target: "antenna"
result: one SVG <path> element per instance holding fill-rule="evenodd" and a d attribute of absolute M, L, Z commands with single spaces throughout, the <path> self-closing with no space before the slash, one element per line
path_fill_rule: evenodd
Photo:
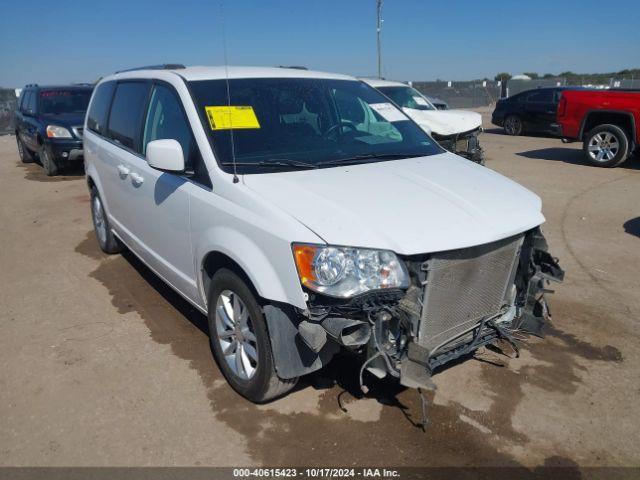
<path fill-rule="evenodd" d="M 234 131 L 231 116 L 231 108 L 230 89 L 228 67 L 226 39 L 226 33 L 224 11 L 224 0 L 220 0 L 220 6 L 222 25 L 222 32 L 223 52 L 225 71 L 226 90 L 228 111 L 230 122 L 230 130 L 231 150 L 233 173 L 233 184 L 238 183 L 239 179 L 237 174 L 237 170 L 235 154 Z"/>
<path fill-rule="evenodd" d="M 382 69 L 381 56 L 381 32 L 383 20 L 382 19 L 382 6 L 383 0 L 377 0 L 377 50 L 378 72 L 378 78 L 382 78 L 382 72 L 381 74 Z"/>

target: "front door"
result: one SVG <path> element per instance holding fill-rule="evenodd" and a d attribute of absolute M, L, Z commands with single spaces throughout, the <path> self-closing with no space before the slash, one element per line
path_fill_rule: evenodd
<path fill-rule="evenodd" d="M 168 84 L 157 83 L 153 87 L 142 125 L 141 155 L 128 158 L 129 182 L 127 229 L 136 240 L 140 253 L 148 264 L 184 295 L 193 299 L 198 299 L 195 270 L 191 246 L 189 216 L 189 202 L 191 189 L 200 188 L 192 179 L 183 174 L 163 172 L 150 167 L 145 159 L 146 145 L 151 141 L 161 139 L 175 139 L 181 144 L 187 169 L 193 168 L 194 159 L 200 154 L 176 92 Z"/>

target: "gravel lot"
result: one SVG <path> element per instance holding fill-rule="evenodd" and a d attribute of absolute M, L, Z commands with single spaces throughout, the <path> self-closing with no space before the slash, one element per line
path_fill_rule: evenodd
<path fill-rule="evenodd" d="M 614 170 L 585 166 L 579 144 L 563 145 L 559 140 L 536 137 L 508 137 L 488 126 L 483 138 L 489 166 L 541 194 L 547 223 L 544 227 L 552 252 L 566 269 L 566 280 L 550 298 L 554 322 L 545 340 L 533 339 L 522 348 L 520 359 L 510 359 L 488 350 L 435 376 L 438 390 L 431 398 L 426 432 L 413 425 L 422 418 L 417 392 L 379 385 L 368 398 L 359 398 L 353 366 L 343 359 L 335 360 L 326 373 L 307 380 L 292 395 L 267 405 L 256 406 L 239 397 L 226 385 L 213 361 L 208 344 L 205 319 L 170 290 L 130 254 L 107 257 L 99 251 L 91 229 L 88 192 L 82 173 L 48 179 L 37 164 L 23 165 L 18 158 L 14 136 L 0 137 L 0 326 L 0 466 L 290 465 L 381 466 L 571 466 L 640 465 L 640 350 L 638 329 L 640 314 L 640 159 Z"/>

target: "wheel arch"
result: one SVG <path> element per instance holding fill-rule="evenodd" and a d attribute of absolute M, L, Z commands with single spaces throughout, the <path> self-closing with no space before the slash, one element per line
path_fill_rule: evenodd
<path fill-rule="evenodd" d="M 88 189 L 90 193 L 92 188 L 95 188 L 100 196 L 101 201 L 106 214 L 109 219 L 110 219 L 108 199 L 104 193 L 103 189 L 96 170 L 94 165 L 89 162 L 85 162 L 85 175 Z"/>
<path fill-rule="evenodd" d="M 219 226 L 213 228 L 204 235 L 200 245 L 194 245 L 195 255 L 198 260 L 197 271 L 198 286 L 203 306 L 207 306 L 209 290 L 213 276 L 221 268 L 228 268 L 243 277 L 259 298 L 266 303 L 270 301 L 284 303 L 306 309 L 306 303 L 295 267 L 290 245 L 281 244 L 269 247 L 269 253 L 257 242 L 240 232 L 228 227 Z"/>
<path fill-rule="evenodd" d="M 627 133 L 629 140 L 635 144 L 637 144 L 635 119 L 632 113 L 626 111 L 614 110 L 601 110 L 591 110 L 586 113 L 582 121 L 579 134 L 579 139 L 584 140 L 586 135 L 594 128 L 599 125 L 606 124 L 611 124 L 617 126 Z"/>

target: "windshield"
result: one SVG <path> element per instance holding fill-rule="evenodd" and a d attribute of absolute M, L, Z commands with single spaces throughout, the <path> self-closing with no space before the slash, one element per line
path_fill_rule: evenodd
<path fill-rule="evenodd" d="M 53 90 L 44 90 L 40 91 L 40 114 L 86 113 L 92 91 L 88 89 L 74 90 L 64 89 L 57 89 Z"/>
<path fill-rule="evenodd" d="M 362 163 L 436 154 L 443 150 L 402 112 L 377 91 L 359 81 L 298 78 L 229 79 L 229 100 L 225 80 L 193 81 L 189 83 L 219 163 L 229 172 L 234 159 L 239 173 L 258 173 L 276 168 L 291 169 L 324 167 L 344 163 Z"/>
<path fill-rule="evenodd" d="M 407 108 L 419 110 L 437 110 L 434 106 L 416 90 L 407 86 L 395 86 L 393 87 L 382 87 L 378 88 L 382 93 L 391 99 L 394 103 L 402 108 Z"/>

